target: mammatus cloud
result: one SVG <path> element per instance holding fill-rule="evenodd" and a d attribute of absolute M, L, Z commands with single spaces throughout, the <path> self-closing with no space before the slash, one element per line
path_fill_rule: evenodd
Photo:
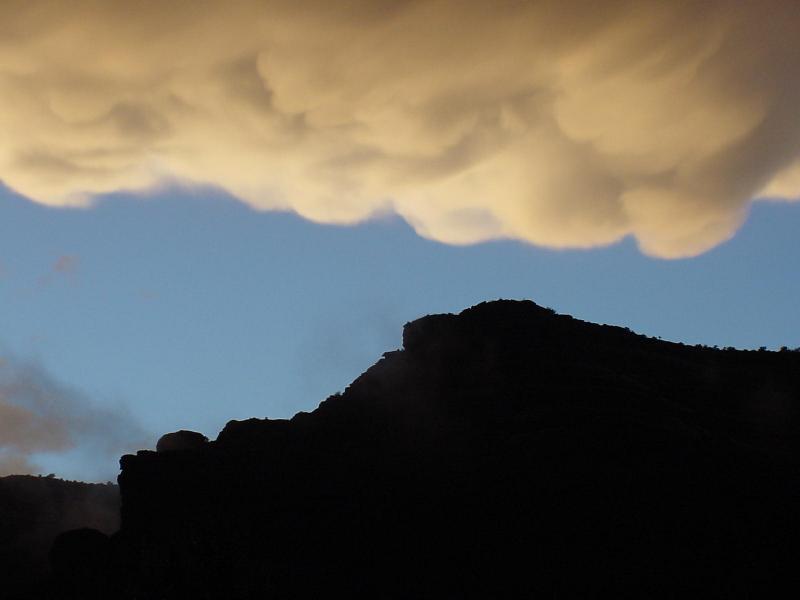
<path fill-rule="evenodd" d="M 36 473 L 39 469 L 34 456 L 43 453 L 64 453 L 77 448 L 86 451 L 87 461 L 99 473 L 114 474 L 119 455 L 147 445 L 141 428 L 122 411 L 107 407 L 96 406 L 78 392 L 59 384 L 41 366 L 7 357 L 0 358 L 0 475 Z"/>
<path fill-rule="evenodd" d="M 220 186 L 257 209 L 287 209 L 321 222 L 354 223 L 379 213 L 396 212 L 423 236 L 455 244 L 509 237 L 552 247 L 602 246 L 633 234 L 645 253 L 672 258 L 700 253 L 730 237 L 744 220 L 750 200 L 764 194 L 790 199 L 800 197 L 800 43 L 800 4 L 792 0 L 731 2 L 579 1 L 355 0 L 344 4 L 318 0 L 128 2 L 121 0 L 8 0 L 0 4 L 0 179 L 19 192 L 46 205 L 80 205 L 107 191 L 145 189 L 169 178 Z"/>

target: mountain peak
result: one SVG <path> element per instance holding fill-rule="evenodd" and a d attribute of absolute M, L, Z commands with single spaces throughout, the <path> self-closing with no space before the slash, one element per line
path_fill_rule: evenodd
<path fill-rule="evenodd" d="M 439 338 L 451 334 L 455 328 L 467 323 L 473 328 L 477 327 L 487 332 L 493 328 L 505 328 L 538 319 L 549 318 L 555 316 L 555 311 L 540 306 L 529 300 L 508 300 L 503 299 L 480 303 L 457 314 L 439 314 L 422 317 L 406 324 L 403 330 L 403 347 L 407 350 L 414 351 L 433 343 Z"/>

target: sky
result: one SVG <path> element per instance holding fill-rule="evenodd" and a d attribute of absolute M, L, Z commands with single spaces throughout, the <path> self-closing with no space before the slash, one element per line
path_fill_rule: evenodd
<path fill-rule="evenodd" d="M 800 249 L 796 241 L 800 223 L 800 43 L 800 5 L 793 2 L 604 2 L 600 11 L 583 2 L 351 2 L 337 6 L 313 1 L 128 3 L 120 1 L 10 2 L 0 10 L 0 472 L 53 473 L 76 480 L 114 479 L 120 453 L 153 446 L 160 434 L 182 428 L 201 431 L 213 439 L 229 418 L 290 417 L 342 389 L 386 351 L 399 347 L 404 323 L 427 313 L 458 311 L 483 300 L 525 297 L 563 313 L 681 342 L 746 348 L 800 346 Z"/>

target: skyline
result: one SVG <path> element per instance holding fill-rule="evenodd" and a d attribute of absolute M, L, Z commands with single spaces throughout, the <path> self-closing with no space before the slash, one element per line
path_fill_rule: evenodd
<path fill-rule="evenodd" d="M 0 474 L 24 470 L 91 480 L 113 479 L 119 454 L 150 446 L 166 431 L 193 428 L 213 438 L 229 418 L 288 417 L 340 390 L 387 351 L 399 347 L 403 323 L 427 314 L 462 310 L 485 299 L 525 298 L 579 318 L 685 343 L 752 348 L 800 347 L 800 244 L 800 79 L 800 5 L 796 2 L 634 2 L 629 0 L 516 2 L 357 0 L 336 6 L 321 0 L 214 0 L 133 3 L 122 0 L 11 0 L 0 4 Z"/>

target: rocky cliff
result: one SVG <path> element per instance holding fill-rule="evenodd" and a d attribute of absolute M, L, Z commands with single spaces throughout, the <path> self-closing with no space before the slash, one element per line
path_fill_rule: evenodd
<path fill-rule="evenodd" d="M 284 420 L 231 421 L 215 440 L 121 458 L 122 529 L 110 542 L 104 578 L 72 584 L 83 592 L 122 598 L 496 598 L 629 596 L 646 597 L 705 596 L 713 597 L 774 596 L 780 585 L 794 585 L 800 527 L 797 504 L 800 487 L 800 353 L 719 350 L 648 339 L 621 328 L 586 323 L 527 302 L 501 301 L 478 305 L 459 314 L 427 316 L 405 326 L 402 350 L 389 352 L 341 393 L 326 399 L 315 411 Z"/>

